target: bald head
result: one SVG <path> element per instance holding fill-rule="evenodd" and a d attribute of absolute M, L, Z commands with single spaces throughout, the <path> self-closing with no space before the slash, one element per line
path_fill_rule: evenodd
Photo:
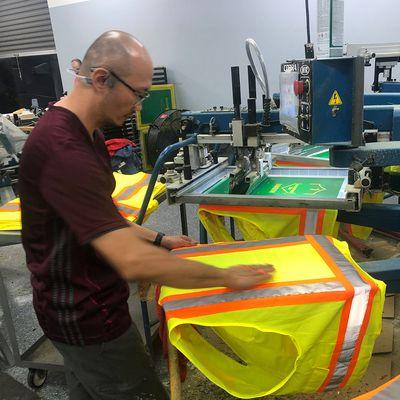
<path fill-rule="evenodd" d="M 86 76 L 90 74 L 90 68 L 95 67 L 103 67 L 111 70 L 122 77 L 126 77 L 134 73 L 141 73 L 143 69 L 152 69 L 152 63 L 151 58 L 145 47 L 133 36 L 125 32 L 113 30 L 104 33 L 95 40 L 86 52 L 80 68 L 80 75 Z"/>
<path fill-rule="evenodd" d="M 83 78 L 74 80 L 74 89 L 65 100 L 60 103 L 79 113 L 79 109 L 86 109 L 88 103 L 91 107 L 84 113 L 84 117 L 89 120 L 92 127 L 101 127 L 107 125 L 121 126 L 129 115 L 142 109 L 142 101 L 147 98 L 147 93 L 152 84 L 153 68 L 151 57 L 144 46 L 134 37 L 126 32 L 116 31 L 107 31 L 96 39 L 86 52 L 77 76 Z"/>

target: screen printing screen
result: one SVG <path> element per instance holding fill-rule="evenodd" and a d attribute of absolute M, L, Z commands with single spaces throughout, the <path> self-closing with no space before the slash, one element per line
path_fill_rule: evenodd
<path fill-rule="evenodd" d="M 344 179 L 340 177 L 335 178 L 311 177 L 269 176 L 260 179 L 243 194 L 251 195 L 285 197 L 293 197 L 326 199 L 339 198 L 343 189 Z M 229 177 L 225 177 L 208 189 L 205 193 L 210 194 L 229 194 Z"/>

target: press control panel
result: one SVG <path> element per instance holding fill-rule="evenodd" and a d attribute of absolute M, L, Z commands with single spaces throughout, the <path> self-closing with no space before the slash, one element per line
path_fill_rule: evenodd
<path fill-rule="evenodd" d="M 300 60 L 289 61 L 281 65 L 280 82 L 280 121 L 286 128 L 289 133 L 303 141 L 310 144 L 362 145 L 364 64 L 361 57 Z"/>

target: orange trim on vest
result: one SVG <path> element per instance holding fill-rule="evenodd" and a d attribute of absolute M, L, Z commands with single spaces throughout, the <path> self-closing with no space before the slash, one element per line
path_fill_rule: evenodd
<path fill-rule="evenodd" d="M 346 290 L 346 293 L 351 295 L 346 298 L 345 304 L 342 310 L 337 341 L 329 367 L 329 372 L 325 380 L 317 392 L 323 392 L 330 381 L 334 373 L 337 362 L 340 356 L 344 341 L 348 323 L 351 308 L 352 300 L 354 296 L 354 289 L 350 282 L 346 278 L 343 273 L 323 247 L 310 235 L 306 235 L 306 238 L 335 274 Z"/>
<path fill-rule="evenodd" d="M 295 294 L 281 297 L 265 298 L 240 300 L 224 303 L 208 304 L 190 307 L 178 310 L 166 311 L 167 320 L 175 317 L 182 319 L 233 311 L 246 310 L 265 307 L 293 305 L 308 304 L 312 302 L 330 302 L 344 300 L 349 300 L 349 294 L 345 291 L 333 291 L 325 293 Z"/>
<path fill-rule="evenodd" d="M 350 224 L 345 224 L 345 226 L 347 229 L 348 233 L 352 235 L 353 236 L 354 236 L 352 228 L 352 225 Z"/>
<path fill-rule="evenodd" d="M 125 208 L 125 207 L 134 211 L 139 211 L 140 209 L 141 208 L 130 205 L 122 203 L 121 203 L 118 201 L 114 199 L 114 203 L 117 207 L 120 206 Z"/>
<path fill-rule="evenodd" d="M 323 230 L 323 226 L 324 220 L 326 214 L 326 210 L 324 209 L 318 211 L 317 223 L 316 230 L 315 234 L 322 234 Z"/>
<path fill-rule="evenodd" d="M 299 234 L 300 236 L 304 235 L 306 223 L 307 213 L 306 209 L 294 209 L 298 211 L 294 214 L 297 215 L 299 215 L 300 219 L 299 224 Z M 286 214 L 286 210 L 290 210 L 289 209 L 285 209 L 285 213 L 279 212 L 276 213 L 282 214 Z"/>
<path fill-rule="evenodd" d="M 335 371 L 335 368 L 339 359 L 345 338 L 347 327 L 351 309 L 351 298 L 347 298 L 343 307 L 341 315 L 337 341 L 334 349 L 332 355 L 333 353 L 329 366 L 329 372 L 325 380 L 321 386 L 318 390 L 318 392 L 323 392 L 326 388 L 330 381 Z"/>
<path fill-rule="evenodd" d="M 140 210 L 139 208 L 130 207 L 125 205 L 122 206 L 125 207 L 133 209 L 131 213 L 128 213 L 118 207 L 118 204 L 115 204 L 120 215 L 125 218 L 131 217 L 133 215 L 138 215 Z"/>

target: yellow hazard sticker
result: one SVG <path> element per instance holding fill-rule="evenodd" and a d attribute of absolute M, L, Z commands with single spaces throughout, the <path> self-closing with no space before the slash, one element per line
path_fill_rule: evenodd
<path fill-rule="evenodd" d="M 337 90 L 334 90 L 334 91 L 330 99 L 328 104 L 331 106 L 333 106 L 342 105 L 342 101 L 339 94 Z"/>

